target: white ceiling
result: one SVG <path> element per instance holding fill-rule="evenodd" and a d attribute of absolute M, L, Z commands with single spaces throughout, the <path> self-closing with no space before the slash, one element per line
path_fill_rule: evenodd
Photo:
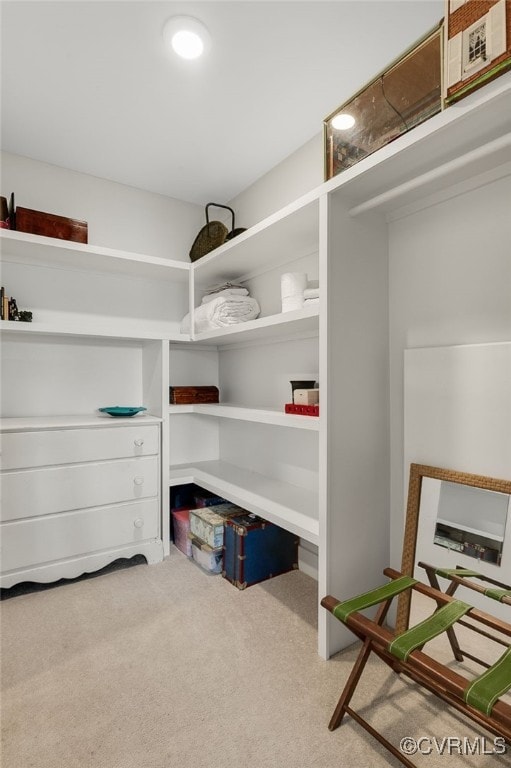
<path fill-rule="evenodd" d="M 2 0 L 2 149 L 61 166 L 199 204 L 228 201 L 322 130 L 322 119 L 350 97 L 440 20 L 444 11 L 444 0 L 346 0 L 330 1 L 317 0 L 202 2 L 104 1 L 26 1 Z M 176 14 L 192 15 L 206 24 L 212 37 L 212 47 L 205 59 L 187 62 L 165 54 L 161 32 L 165 20 Z"/>

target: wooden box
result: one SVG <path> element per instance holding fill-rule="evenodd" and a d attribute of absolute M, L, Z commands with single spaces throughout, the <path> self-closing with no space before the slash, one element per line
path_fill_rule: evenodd
<path fill-rule="evenodd" d="M 219 403 L 219 389 L 215 386 L 171 386 L 169 389 L 169 400 L 170 404 L 188 404 L 211 403 Z"/>
<path fill-rule="evenodd" d="M 25 208 L 17 206 L 15 216 L 15 227 L 17 231 L 78 242 L 86 244 L 88 241 L 88 226 L 87 222 Z"/>
<path fill-rule="evenodd" d="M 293 534 L 252 514 L 246 513 L 225 520 L 224 541 L 224 562 L 222 575 L 240 590 L 257 583 L 289 571 L 298 568 L 298 538 Z"/>

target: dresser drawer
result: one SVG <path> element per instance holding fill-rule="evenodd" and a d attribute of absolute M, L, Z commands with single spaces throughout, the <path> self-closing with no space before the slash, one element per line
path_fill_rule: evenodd
<path fill-rule="evenodd" d="M 159 496 L 159 456 L 112 461 L 6 472 L 2 473 L 2 521 L 39 516 L 90 507 Z"/>
<path fill-rule="evenodd" d="M 76 463 L 152 455 L 159 453 L 160 445 L 159 425 L 151 425 L 137 424 L 132 426 L 53 430 L 45 430 L 29 432 L 6 433 L 2 435 L 2 469 L 6 470 L 27 468 L 61 464 Z"/>
<path fill-rule="evenodd" d="M 2 547 L 2 572 L 6 572 L 31 566 L 92 553 L 96 551 L 132 544 L 149 539 L 159 538 L 159 500 L 153 499 L 132 503 L 63 513 L 42 518 L 3 523 L 0 527 Z"/>

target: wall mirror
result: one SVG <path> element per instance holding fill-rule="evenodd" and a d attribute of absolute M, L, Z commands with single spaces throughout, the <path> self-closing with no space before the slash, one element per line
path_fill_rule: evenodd
<path fill-rule="evenodd" d="M 437 568 L 452 569 L 460 567 L 482 574 L 489 584 L 504 588 L 511 583 L 511 480 L 504 480 L 411 463 L 410 468 L 406 516 L 401 571 L 427 583 L 426 573 L 417 563 L 422 562 Z M 410 615 L 410 595 L 406 593 L 399 598 L 396 625 L 396 630 L 403 631 L 408 627 Z"/>

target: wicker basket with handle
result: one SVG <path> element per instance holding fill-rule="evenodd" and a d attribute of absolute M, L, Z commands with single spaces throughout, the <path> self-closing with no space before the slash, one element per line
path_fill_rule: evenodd
<path fill-rule="evenodd" d="M 206 224 L 200 231 L 194 241 L 189 254 L 191 261 L 195 261 L 221 245 L 228 240 L 244 231 L 242 228 L 235 229 L 235 217 L 233 209 L 228 206 L 212 203 L 208 203 L 205 208 L 206 216 Z M 230 232 L 222 222 L 218 221 L 209 221 L 209 212 L 208 210 L 211 206 L 223 208 L 231 212 L 232 218 L 232 228 Z"/>

